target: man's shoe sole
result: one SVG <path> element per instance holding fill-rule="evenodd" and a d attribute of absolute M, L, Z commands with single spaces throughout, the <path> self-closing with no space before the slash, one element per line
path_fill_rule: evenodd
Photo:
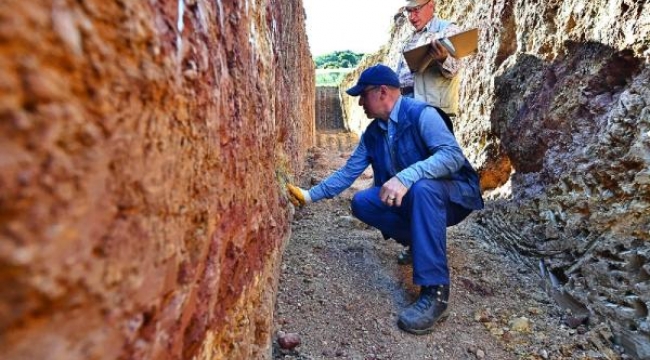
<path fill-rule="evenodd" d="M 429 328 L 423 329 L 413 329 L 409 328 L 404 324 L 402 322 L 400 318 L 400 321 L 399 319 L 397 324 L 400 329 L 406 332 L 417 335 L 423 335 L 431 333 L 434 329 L 437 323 L 443 322 L 447 319 L 449 314 L 447 310 L 446 309 L 444 313 L 439 316 Z"/>

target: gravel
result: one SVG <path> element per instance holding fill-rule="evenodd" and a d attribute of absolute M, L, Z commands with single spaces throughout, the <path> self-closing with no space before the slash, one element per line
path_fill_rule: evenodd
<path fill-rule="evenodd" d="M 419 290 L 412 282 L 412 268 L 407 265 L 398 265 L 396 259 L 402 247 L 392 240 L 384 240 L 378 232 L 352 217 L 349 210 L 350 200 L 354 192 L 371 184 L 371 173 L 365 173 L 352 187 L 335 199 L 326 200 L 297 209 L 292 226 L 292 235 L 285 249 L 275 309 L 273 359 L 590 359 L 628 359 L 609 347 L 607 327 L 596 324 L 587 327 L 584 319 L 574 319 L 555 304 L 545 290 L 545 285 L 537 271 L 517 262 L 504 250 L 493 246 L 474 231 L 472 216 L 458 226 L 448 229 L 448 254 L 452 279 L 449 317 L 430 334 L 421 336 L 408 334 L 398 329 L 396 319 L 401 309 L 416 298 Z M 311 167 L 303 174 L 304 184 L 317 182 L 344 163 L 348 153 L 317 148 L 310 160 Z M 294 336 L 292 346 L 284 346 L 287 334 Z"/>

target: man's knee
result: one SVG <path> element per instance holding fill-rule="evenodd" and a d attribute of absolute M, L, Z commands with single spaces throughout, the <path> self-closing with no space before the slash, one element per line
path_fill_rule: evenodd
<path fill-rule="evenodd" d="M 421 179 L 414 183 L 409 190 L 409 191 L 413 197 L 418 197 L 425 196 L 427 197 L 432 196 L 436 198 L 441 199 L 445 198 L 447 193 L 447 189 L 444 181 L 440 180 L 432 179 Z"/>
<path fill-rule="evenodd" d="M 360 218 L 360 214 L 362 214 L 364 209 L 367 205 L 367 193 L 366 195 L 364 191 L 360 191 L 356 193 L 353 196 L 351 203 L 351 210 L 354 217 Z"/>

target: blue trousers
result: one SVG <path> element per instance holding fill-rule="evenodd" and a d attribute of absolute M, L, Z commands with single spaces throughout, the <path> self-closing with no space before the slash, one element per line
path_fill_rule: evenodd
<path fill-rule="evenodd" d="M 413 184 L 402 200 L 401 207 L 388 206 L 381 202 L 379 195 L 380 187 L 374 187 L 357 192 L 354 196 L 352 202 L 352 214 L 365 223 L 380 230 L 385 237 L 392 238 L 404 245 L 411 247 L 413 262 L 413 282 L 419 286 L 438 285 L 448 285 L 450 281 L 446 250 L 446 227 L 456 225 L 468 216 L 472 211 L 450 201 L 448 188 L 453 185 L 450 180 L 422 179 Z"/>

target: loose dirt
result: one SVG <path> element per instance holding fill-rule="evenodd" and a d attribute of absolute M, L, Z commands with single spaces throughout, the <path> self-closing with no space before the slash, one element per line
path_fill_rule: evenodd
<path fill-rule="evenodd" d="M 372 174 L 369 169 L 346 191 L 335 199 L 321 201 L 296 210 L 292 226 L 292 235 L 285 249 L 274 317 L 274 359 L 521 359 L 625 359 L 608 347 L 606 339 L 611 336 L 603 327 L 569 324 L 570 315 L 558 307 L 548 295 L 537 271 L 515 261 L 503 250 L 478 237 L 472 216 L 459 225 L 448 229 L 448 254 L 452 280 L 449 318 L 438 325 L 432 334 L 417 336 L 400 331 L 395 322 L 401 309 L 416 299 L 419 288 L 413 285 L 411 266 L 398 265 L 395 260 L 402 247 L 392 240 L 384 240 L 378 231 L 352 218 L 349 208 L 350 200 L 355 192 L 372 184 Z M 343 165 L 349 154 L 349 146 L 340 146 L 343 142 L 329 141 L 339 145 L 316 148 L 311 155 L 301 185 L 307 187 L 319 182 L 334 170 Z M 283 349 L 277 340 L 286 334 L 296 334 L 301 344 L 292 349 Z"/>

